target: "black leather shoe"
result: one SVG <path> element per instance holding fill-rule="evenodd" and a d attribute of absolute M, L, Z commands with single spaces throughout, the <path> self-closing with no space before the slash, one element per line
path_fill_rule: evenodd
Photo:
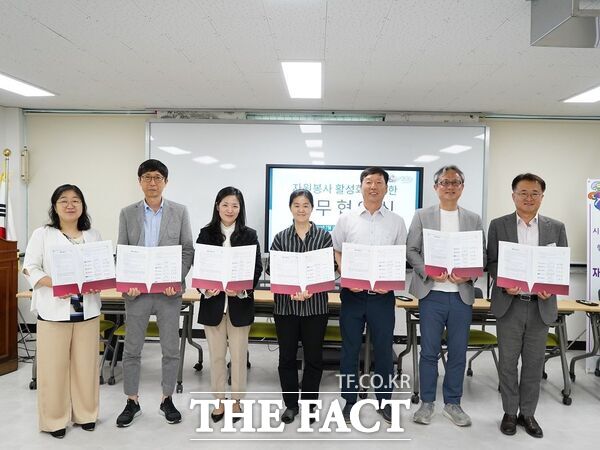
<path fill-rule="evenodd" d="M 236 413 L 240 412 L 243 412 L 241 405 L 239 400 L 238 399 L 234 405 L 234 406 L 237 405 L 239 410 L 240 411 L 232 411 Z M 242 419 L 242 417 L 233 417 L 232 419 L 232 423 L 236 423 Z"/>
<path fill-rule="evenodd" d="M 299 412 L 299 408 L 297 407 L 294 407 L 290 408 L 286 408 L 284 412 L 281 417 L 281 421 L 286 424 L 288 424 L 294 421 L 295 417 Z"/>
<path fill-rule="evenodd" d="M 516 434 L 517 415 L 513 415 L 505 413 L 502 419 L 500 427 L 501 432 L 506 435 L 512 435 Z"/>
<path fill-rule="evenodd" d="M 521 414 L 519 414 L 517 424 L 524 427 L 527 433 L 533 437 L 538 438 L 543 438 L 543 432 L 541 428 L 533 416 L 524 416 Z"/>
<path fill-rule="evenodd" d="M 94 431 L 96 423 L 94 422 L 89 422 L 91 423 L 87 423 L 81 424 L 81 428 L 86 431 Z"/>
<path fill-rule="evenodd" d="M 316 405 L 312 404 L 309 408 L 310 413 L 313 413 L 315 411 L 316 407 Z M 316 423 L 316 418 L 311 417 L 309 420 L 309 424 L 312 425 L 315 423 Z"/>
<path fill-rule="evenodd" d="M 66 429 L 64 428 L 62 429 L 61 429 L 50 432 L 51 436 L 52 436 L 55 438 L 60 439 L 64 438 L 64 437 L 66 433 Z"/>
<path fill-rule="evenodd" d="M 378 413 L 381 415 L 385 422 L 389 423 L 390 425 L 392 421 L 391 416 L 391 405 L 387 405 L 383 408 L 379 408 Z"/>
<path fill-rule="evenodd" d="M 211 418 L 215 423 L 218 422 L 223 419 L 224 415 L 224 411 L 221 413 L 219 413 L 215 414 L 214 411 L 211 414 Z"/>

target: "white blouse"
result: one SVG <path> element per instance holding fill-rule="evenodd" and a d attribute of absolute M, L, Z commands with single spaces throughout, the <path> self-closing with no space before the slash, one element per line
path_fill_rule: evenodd
<path fill-rule="evenodd" d="M 35 288 L 38 281 L 46 276 L 51 277 L 51 249 L 55 246 L 68 244 L 69 240 L 60 230 L 49 226 L 45 226 L 35 229 L 28 242 L 23 265 L 23 273 L 33 289 L 31 310 L 36 311 L 42 319 L 50 321 L 68 321 L 70 317 L 71 305 L 70 299 L 63 299 L 53 296 L 52 288 L 42 286 Z M 101 301 L 100 294 L 83 294 L 84 320 L 96 317 L 100 314 Z M 83 242 L 101 241 L 101 237 L 98 231 L 92 229 L 83 231 Z"/>

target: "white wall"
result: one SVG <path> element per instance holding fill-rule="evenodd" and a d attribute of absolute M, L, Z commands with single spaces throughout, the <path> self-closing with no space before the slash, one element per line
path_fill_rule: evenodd
<path fill-rule="evenodd" d="M 600 121 L 489 120 L 485 122 L 490 127 L 489 178 L 488 184 L 487 215 L 488 220 L 508 213 L 514 210 L 511 195 L 511 181 L 517 173 L 530 172 L 540 175 L 547 183 L 546 193 L 539 213 L 561 220 L 565 223 L 570 247 L 572 248 L 572 262 L 586 262 L 586 179 L 600 177 Z"/>
<path fill-rule="evenodd" d="M 48 221 L 48 212 L 52 191 L 61 184 L 75 184 L 81 189 L 85 197 L 93 227 L 99 230 L 103 237 L 116 243 L 118 231 L 118 217 L 121 208 L 141 198 L 137 177 L 137 169 L 145 155 L 145 122 L 149 116 L 59 115 L 35 114 L 26 116 L 27 143 L 30 153 L 29 215 L 28 234 Z"/>
<path fill-rule="evenodd" d="M 22 111 L 18 108 L 8 108 L 0 107 L 0 152 L 7 148 L 11 150 L 12 153 L 9 160 L 9 200 L 12 216 L 12 220 L 16 229 L 19 251 L 23 252 L 25 248 L 27 236 L 26 228 L 27 210 L 27 189 L 26 184 L 20 179 L 21 167 L 20 154 L 24 144 L 23 119 Z M 21 301 L 19 305 L 20 309 L 25 313 L 27 321 L 31 322 L 32 318 L 27 313 L 29 309 L 29 301 Z M 29 287 L 22 275 L 18 275 L 18 290 L 28 289 Z M 1 160 L 2 161 L 0 171 L 3 171 L 4 163 L 4 158 L 2 155 Z"/>

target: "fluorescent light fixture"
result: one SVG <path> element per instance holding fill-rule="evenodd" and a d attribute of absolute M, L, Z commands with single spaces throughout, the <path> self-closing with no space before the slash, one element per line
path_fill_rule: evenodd
<path fill-rule="evenodd" d="M 320 125 L 299 125 L 302 133 L 321 133 L 322 131 L 322 126 Z"/>
<path fill-rule="evenodd" d="M 173 155 L 182 155 L 189 154 L 192 152 L 173 146 L 159 146 L 158 148 L 163 151 Z"/>
<path fill-rule="evenodd" d="M 281 62 L 282 68 L 290 97 L 295 98 L 317 99 L 321 98 L 321 62 Z"/>
<path fill-rule="evenodd" d="M 439 159 L 439 156 L 435 155 L 422 155 L 420 156 L 414 160 L 414 162 L 423 163 L 431 162 L 435 161 Z"/>
<path fill-rule="evenodd" d="M 563 102 L 568 103 L 594 103 L 600 101 L 600 86 L 592 89 L 564 100 Z"/>
<path fill-rule="evenodd" d="M 484 140 L 485 138 L 485 134 L 483 133 L 474 137 L 476 139 Z"/>
<path fill-rule="evenodd" d="M 442 149 L 439 151 L 443 153 L 456 154 L 461 153 L 469 150 L 473 147 L 470 146 L 460 145 L 452 145 L 450 146 Z"/>
<path fill-rule="evenodd" d="M 306 147 L 311 148 L 322 148 L 323 144 L 323 141 L 319 139 L 316 139 L 312 140 L 305 140 Z"/>
<path fill-rule="evenodd" d="M 55 94 L 49 92 L 26 83 L 2 74 L 0 74 L 0 89 L 6 90 L 23 96 L 30 97 L 35 97 L 54 96 Z"/>
<path fill-rule="evenodd" d="M 312 158 L 323 158 L 325 157 L 325 153 L 322 151 L 309 151 L 309 156 Z"/>
<path fill-rule="evenodd" d="M 217 161 L 219 160 L 211 156 L 205 155 L 207 156 L 202 156 L 194 158 L 193 157 L 193 161 L 197 162 L 197 163 L 209 165 L 212 164 L 219 162 Z"/>
<path fill-rule="evenodd" d="M 235 168 L 236 166 L 235 164 L 229 163 L 224 163 L 225 164 L 221 164 L 219 167 L 226 170 L 230 170 Z"/>
<path fill-rule="evenodd" d="M 326 163 L 322 160 L 313 160 L 312 163 L 314 165 L 323 165 Z"/>

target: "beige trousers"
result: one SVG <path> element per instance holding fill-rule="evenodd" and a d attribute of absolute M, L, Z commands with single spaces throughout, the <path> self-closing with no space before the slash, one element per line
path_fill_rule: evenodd
<path fill-rule="evenodd" d="M 44 431 L 55 431 L 66 427 L 70 421 L 80 424 L 96 421 L 98 416 L 99 394 L 99 370 L 98 365 L 99 343 L 99 317 L 82 322 L 66 323 L 37 320 L 37 385 L 39 430 Z"/>
<path fill-rule="evenodd" d="M 227 374 L 226 359 L 228 345 L 231 359 L 231 395 L 233 399 L 238 400 L 243 398 L 246 389 L 247 373 L 247 359 L 248 339 L 250 326 L 236 327 L 232 325 L 228 314 L 225 314 L 219 325 L 215 326 L 204 326 L 205 334 L 208 342 L 210 357 L 211 389 L 216 399 L 224 399 Z"/>

